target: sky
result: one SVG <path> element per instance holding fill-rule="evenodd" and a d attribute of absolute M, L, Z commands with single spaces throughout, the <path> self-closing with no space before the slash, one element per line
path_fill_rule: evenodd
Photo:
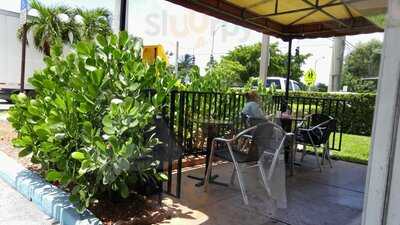
<path fill-rule="evenodd" d="M 145 44 L 162 44 L 166 51 L 176 54 L 176 42 L 179 42 L 179 55 L 190 54 L 194 54 L 196 58 L 196 63 L 203 69 L 210 58 L 212 42 L 211 34 L 213 30 L 218 29 L 215 33 L 214 58 L 218 60 L 222 56 L 237 46 L 251 44 L 261 41 L 262 34 L 236 25 L 225 22 L 220 20 L 185 8 L 171 3 L 164 0 L 129 0 L 128 32 L 136 36 L 143 38 Z M 310 53 L 312 56 L 308 58 L 302 68 L 305 71 L 311 68 L 316 69 L 317 75 L 317 82 L 328 84 L 331 60 L 332 48 L 332 38 L 317 39 L 293 40 L 293 50 L 299 45 L 301 54 Z M 50 5 L 61 4 L 84 8 L 88 8 L 103 7 L 108 9 L 112 12 L 114 9 L 114 0 L 42 0 L 40 1 Z M 374 39 L 383 40 L 383 33 L 375 33 L 371 34 L 346 36 L 346 44 L 345 55 L 352 51 L 355 45 Z M 20 0 L 0 0 L 0 8 L 12 11 L 19 11 L 20 5 Z M 279 42 L 279 47 L 281 51 L 286 53 L 288 44 L 276 38 L 271 37 L 271 42 Z M 170 60 L 171 64 L 175 62 L 174 58 Z"/>

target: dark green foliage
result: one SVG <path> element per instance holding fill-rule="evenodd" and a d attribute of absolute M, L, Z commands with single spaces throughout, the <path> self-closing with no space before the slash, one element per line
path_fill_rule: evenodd
<path fill-rule="evenodd" d="M 380 58 L 381 56 L 382 42 L 377 40 L 372 40 L 368 42 L 363 44 L 358 44 L 354 50 L 345 58 L 342 86 L 348 86 L 348 91 L 355 92 L 375 92 L 377 87 L 375 82 L 366 81 L 362 79 L 364 78 L 379 77 Z"/>
<path fill-rule="evenodd" d="M 375 93 L 377 89 L 377 85 L 378 79 L 372 79 L 374 80 L 359 78 L 361 77 L 354 76 L 349 73 L 344 73 L 343 75 L 342 84 L 343 86 L 347 86 L 348 87 L 347 91 L 351 92 L 360 93 Z"/>
<path fill-rule="evenodd" d="M 111 26 L 111 21 L 112 17 L 110 12 L 106 9 L 102 8 L 97 8 L 89 10 L 85 9 L 78 9 L 73 10 L 77 16 L 80 16 L 83 20 L 75 25 L 78 25 L 80 39 L 85 40 L 91 40 L 95 38 L 97 34 L 106 35 L 112 33 Z"/>
<path fill-rule="evenodd" d="M 187 77 L 190 72 L 190 71 L 195 65 L 195 57 L 194 55 L 186 54 L 178 60 L 178 76 L 181 81 L 185 81 L 188 77 Z"/>
<path fill-rule="evenodd" d="M 235 61 L 239 63 L 247 69 L 239 74 L 240 77 L 243 83 L 246 83 L 250 77 L 259 77 L 259 71 L 261 51 L 261 43 L 256 43 L 256 44 L 244 46 L 239 46 L 232 50 L 225 56 L 222 58 L 231 61 Z M 286 76 L 287 72 L 287 54 L 281 52 L 278 47 L 278 43 L 272 43 L 269 50 L 270 54 L 270 65 L 268 71 L 269 76 L 278 76 L 282 77 Z M 292 79 L 298 81 L 303 75 L 303 71 L 301 70 L 301 66 L 310 55 L 295 54 L 292 58 Z"/>
<path fill-rule="evenodd" d="M 183 90 L 201 92 L 233 93 L 242 94 L 251 91 L 257 91 L 261 95 L 266 95 L 266 100 L 270 101 L 275 89 L 271 88 L 266 88 L 262 81 L 255 77 L 250 77 L 243 87 L 234 87 L 240 82 L 240 78 L 238 76 L 238 72 L 246 69 L 235 61 L 225 62 L 226 58 L 221 60 L 225 63 L 219 63 L 213 68 L 207 71 L 207 74 L 204 76 L 200 76 L 199 68 L 195 66 L 189 71 L 188 76 L 190 80 L 190 83 L 184 85 L 180 85 L 180 89 Z"/>
<path fill-rule="evenodd" d="M 158 141 L 154 138 L 144 139 L 143 133 L 148 130 L 154 119 L 156 113 L 160 111 L 166 96 L 178 83 L 168 71 L 164 62 L 158 60 L 152 65 L 143 64 L 141 57 L 142 41 L 128 36 L 125 31 L 118 35 L 104 36 L 99 35 L 95 41 L 77 43 L 73 52 L 64 58 L 61 54 L 61 46 L 54 46 L 51 50 L 51 56 L 45 58 L 46 66 L 43 70 L 36 72 L 30 80 L 37 93 L 33 100 L 22 94 L 11 96 L 15 104 L 9 111 L 9 120 L 19 135 L 13 142 L 14 146 L 20 148 L 19 156 L 31 155 L 33 163 L 41 164 L 43 174 L 47 180 L 60 182 L 61 186 L 70 191 L 72 202 L 81 210 L 89 206 L 92 201 L 102 195 L 115 192 L 126 198 L 129 194 L 129 188 L 145 182 L 149 179 L 162 179 L 156 171 L 157 161 L 141 161 L 151 153 L 150 148 Z M 150 98 L 144 90 L 154 88 L 157 94 Z"/>
<path fill-rule="evenodd" d="M 63 6 L 47 6 L 36 0 L 32 0 L 29 2 L 31 9 L 35 9 L 38 15 L 29 17 L 26 26 L 27 31 L 32 33 L 34 46 L 48 56 L 50 55 L 50 49 L 53 45 L 61 43 L 66 44 L 76 43 L 81 40 L 93 40 L 97 34 L 106 35 L 111 34 L 111 14 L 107 9 L 99 8 L 88 10 Z M 17 35 L 19 39 L 22 39 L 22 27 L 17 30 Z M 80 19 L 83 21 L 78 21 Z"/>
<path fill-rule="evenodd" d="M 310 90 L 316 92 L 327 92 L 328 90 L 328 86 L 326 84 L 322 83 L 317 83 L 316 85 L 311 87 Z"/>
<path fill-rule="evenodd" d="M 220 62 L 215 64 L 212 68 L 208 70 L 206 76 L 208 76 L 211 78 L 215 78 L 220 80 L 225 83 L 223 85 L 228 86 L 226 87 L 239 86 L 242 82 L 240 76 L 240 74 L 244 73 L 246 69 L 243 65 L 236 61 L 231 61 L 226 59 L 222 59 Z"/>
<path fill-rule="evenodd" d="M 344 133 L 362 135 L 370 135 L 372 130 L 373 118 L 375 106 L 375 102 L 376 94 L 368 93 L 356 93 L 348 94 L 320 92 L 290 92 L 290 96 L 310 97 L 324 99 L 336 99 L 345 100 L 346 102 L 344 114 L 336 115 L 332 115 L 341 121 L 343 132 Z M 319 101 L 319 109 L 325 108 L 322 105 L 323 101 Z M 304 114 L 309 114 L 314 112 L 314 108 L 311 109 L 311 112 L 307 112 L 308 108 Z M 281 91 L 274 94 L 277 95 L 285 95 Z M 330 112 L 322 112 L 328 114 Z M 343 108 L 343 105 L 338 106 Z M 326 106 L 325 109 L 329 109 Z"/>

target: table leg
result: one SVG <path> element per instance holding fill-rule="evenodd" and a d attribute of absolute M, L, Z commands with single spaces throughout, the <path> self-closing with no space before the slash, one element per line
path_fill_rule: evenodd
<path fill-rule="evenodd" d="M 294 171 L 295 155 L 296 147 L 295 140 L 294 136 L 293 135 L 291 139 L 290 154 L 290 176 L 293 176 L 294 175 Z"/>
<path fill-rule="evenodd" d="M 186 177 L 193 179 L 201 181 L 195 184 L 196 187 L 200 187 L 204 185 L 204 180 L 206 176 L 208 168 L 209 163 L 213 163 L 211 162 L 210 161 L 210 155 L 211 151 L 212 141 L 214 138 L 214 136 L 213 136 L 207 139 L 207 141 L 206 163 L 205 164 L 205 172 L 203 177 L 199 177 L 191 175 L 189 175 Z M 224 186 L 229 186 L 228 184 L 216 181 L 215 181 L 218 177 L 218 175 L 212 175 L 212 171 L 210 173 L 209 183 L 211 183 Z M 211 169 L 212 170 L 212 166 Z"/>

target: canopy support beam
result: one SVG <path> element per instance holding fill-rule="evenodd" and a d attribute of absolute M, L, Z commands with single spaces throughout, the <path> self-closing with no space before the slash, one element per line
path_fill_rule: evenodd
<path fill-rule="evenodd" d="M 362 1 L 360 0 L 356 0 L 344 1 L 336 2 L 336 0 L 322 5 L 316 5 L 312 4 L 312 6 L 293 10 L 289 10 L 278 12 L 277 4 L 275 6 L 275 11 L 276 12 L 263 15 L 252 17 L 248 17 L 245 19 L 249 20 L 253 20 L 262 18 L 266 18 L 274 16 L 289 14 L 294 13 L 302 12 L 306 11 L 313 10 L 317 7 L 320 9 L 322 9 L 330 7 L 339 6 L 343 5 L 344 7 L 348 8 L 347 4 Z M 278 1 L 279 0 L 277 0 L 276 4 Z"/>
<path fill-rule="evenodd" d="M 320 6 L 312 4 L 313 3 L 307 0 L 304 0 L 302 1 L 309 5 L 314 7 L 315 9 L 329 17 L 333 20 L 342 25 L 349 28 L 350 26 L 347 24 L 343 22 L 337 18 L 320 7 Z"/>
<path fill-rule="evenodd" d="M 261 54 L 260 63 L 259 74 L 259 78 L 263 83 L 265 86 L 265 82 L 268 74 L 269 60 L 269 45 L 270 39 L 269 35 L 264 34 L 262 35 Z"/>
<path fill-rule="evenodd" d="M 120 11 L 120 17 L 119 30 L 121 31 L 125 31 L 126 29 L 126 22 L 127 12 L 126 14 L 127 8 L 127 0 L 121 0 Z"/>
<path fill-rule="evenodd" d="M 284 101 L 281 107 L 281 111 L 284 112 L 288 109 L 289 91 L 289 85 L 291 74 L 291 63 L 292 53 L 291 55 L 292 49 L 292 38 L 288 39 L 288 52 L 287 61 L 287 71 L 285 87 L 285 96 Z"/>
<path fill-rule="evenodd" d="M 112 21 L 112 29 L 114 33 L 117 33 L 121 31 L 126 31 L 128 28 L 128 17 L 129 11 L 128 13 L 129 4 L 129 0 L 115 0 L 114 3 L 114 9 L 112 15 L 113 16 Z"/>

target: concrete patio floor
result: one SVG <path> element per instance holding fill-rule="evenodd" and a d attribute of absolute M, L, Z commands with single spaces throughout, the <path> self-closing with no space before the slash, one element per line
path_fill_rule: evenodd
<path fill-rule="evenodd" d="M 364 186 L 366 174 L 366 166 L 342 161 L 333 161 L 334 167 L 325 166 L 322 172 L 315 168 L 315 158 L 311 155 L 306 157 L 305 161 L 302 166 L 295 168 L 295 175 L 286 179 L 287 202 L 287 209 L 278 209 L 263 188 L 259 174 L 255 168 L 249 169 L 244 172 L 245 181 L 247 186 L 250 205 L 244 206 L 237 181 L 233 187 L 227 187 L 211 184 L 207 193 L 203 189 L 195 186 L 196 180 L 188 179 L 187 174 L 200 175 L 204 174 L 204 168 L 195 168 L 184 172 L 182 178 L 182 197 L 178 199 L 165 195 L 164 203 L 176 214 L 173 218 L 161 224 L 208 225 L 285 225 L 360 225 L 363 203 Z M 231 164 L 221 164 L 214 167 L 213 172 L 221 176 L 217 180 L 228 183 L 232 169 Z"/>

